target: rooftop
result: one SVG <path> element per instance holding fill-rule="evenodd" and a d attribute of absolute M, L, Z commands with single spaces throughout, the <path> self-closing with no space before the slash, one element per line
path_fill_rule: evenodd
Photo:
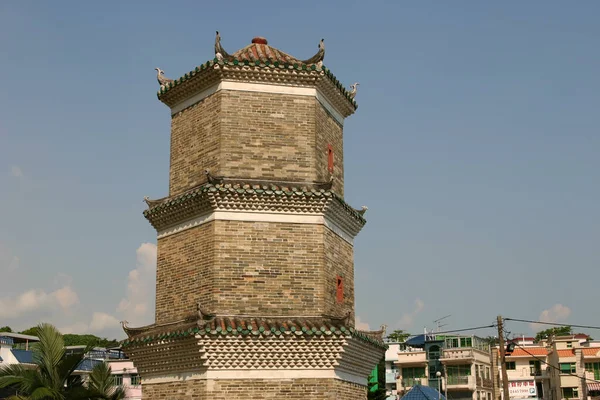
<path fill-rule="evenodd" d="M 31 341 L 37 342 L 39 341 L 38 337 L 30 335 L 26 335 L 17 333 L 7 332 L 0 332 L 0 337 L 3 337 L 12 338 L 13 343 L 20 343 L 33 342 Z"/>
<path fill-rule="evenodd" d="M 508 357 L 522 357 L 543 356 L 547 356 L 548 350 L 544 347 L 533 346 L 529 347 L 524 348 L 518 347 L 510 354 L 505 355 Z"/>

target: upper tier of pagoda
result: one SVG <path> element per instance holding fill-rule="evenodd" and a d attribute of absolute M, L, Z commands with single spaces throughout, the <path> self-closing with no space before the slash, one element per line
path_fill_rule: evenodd
<path fill-rule="evenodd" d="M 303 87 L 316 87 L 335 107 L 345 117 L 351 115 L 357 109 L 357 104 L 354 98 L 357 89 L 348 90 L 323 64 L 325 53 L 324 39 L 319 42 L 317 53 L 312 57 L 302 60 L 292 56 L 268 44 L 267 38 L 259 37 L 254 37 L 249 45 L 232 53 L 228 53 L 221 44 L 221 38 L 217 31 L 215 42 L 215 57 L 211 60 L 207 61 L 175 80 L 168 79 L 162 75 L 163 71 L 157 68 L 159 82 L 161 86 L 157 94 L 159 100 L 171 108 L 176 106 L 191 96 L 212 86 L 224 80 Z"/>

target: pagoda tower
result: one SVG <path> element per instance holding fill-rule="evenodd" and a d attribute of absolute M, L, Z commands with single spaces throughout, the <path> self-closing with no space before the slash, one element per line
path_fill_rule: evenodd
<path fill-rule="evenodd" d="M 269 45 L 263 37 L 254 38 L 251 44 L 231 54 L 224 51 L 217 31 L 215 57 L 176 80 L 168 80 L 158 68 L 159 98 L 171 111 L 170 173 L 168 197 L 146 201 L 149 207 L 143 214 L 157 231 L 156 323 L 138 328 L 123 326 L 129 338 L 122 344 L 143 378 L 143 399 L 366 399 L 368 375 L 385 353 L 382 331 L 366 332 L 355 330 L 353 240 L 365 223 L 364 210 L 353 209 L 344 200 L 343 120 L 356 111 L 355 90 L 348 91 L 323 64 L 325 49 L 322 39 L 316 56 L 301 61 Z"/>

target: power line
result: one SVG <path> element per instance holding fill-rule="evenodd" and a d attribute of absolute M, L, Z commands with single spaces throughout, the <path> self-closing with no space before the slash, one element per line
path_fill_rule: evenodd
<path fill-rule="evenodd" d="M 405 332 L 404 333 L 408 335 L 408 339 L 409 338 L 425 335 L 434 335 L 450 333 L 454 333 L 467 331 L 483 329 L 489 328 L 493 328 L 496 326 L 493 324 L 489 324 L 491 325 L 480 326 L 468 328 L 464 328 L 452 330 L 448 330 L 439 332 L 424 333 L 416 334 L 409 334 Z"/>
<path fill-rule="evenodd" d="M 588 329 L 600 329 L 600 327 L 598 326 L 579 325 L 573 324 L 563 324 L 548 322 L 529 320 L 524 319 L 508 318 L 504 318 L 504 320 L 509 321 L 522 322 L 527 323 L 538 324 L 542 324 L 556 326 L 568 326 L 577 328 Z"/>

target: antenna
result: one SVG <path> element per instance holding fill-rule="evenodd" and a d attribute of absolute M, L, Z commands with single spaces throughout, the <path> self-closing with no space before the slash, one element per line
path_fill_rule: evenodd
<path fill-rule="evenodd" d="M 445 316 L 433 321 L 436 325 L 436 328 L 437 332 L 440 332 L 442 327 L 449 325 L 447 324 L 441 324 L 440 322 L 445 319 L 450 317 L 452 315 L 447 315 Z"/>

